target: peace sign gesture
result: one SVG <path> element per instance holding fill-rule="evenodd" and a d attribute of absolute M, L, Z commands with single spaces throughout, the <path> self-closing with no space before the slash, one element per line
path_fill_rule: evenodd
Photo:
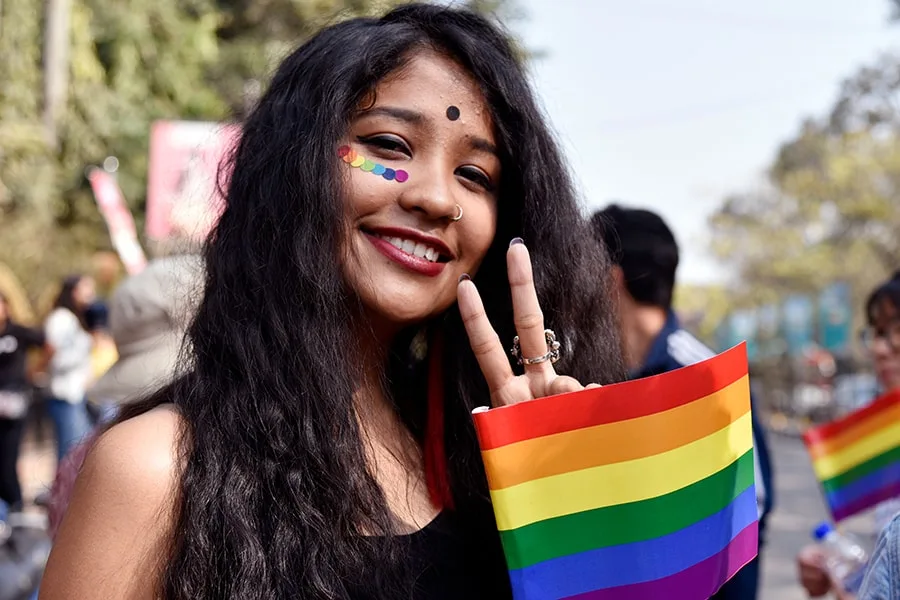
<path fill-rule="evenodd" d="M 513 306 L 515 325 L 520 345 L 520 357 L 524 358 L 525 371 L 523 375 L 516 376 L 511 368 L 503 345 L 488 319 L 480 296 L 474 284 L 466 278 L 461 279 L 458 288 L 458 304 L 471 346 L 490 389 L 492 406 L 498 407 L 543 397 L 585 389 L 580 382 L 570 377 L 557 375 L 550 360 L 533 361 L 550 353 L 545 334 L 545 325 L 534 284 L 530 254 L 520 238 L 516 238 L 511 244 L 507 254 L 507 263 Z M 587 387 L 598 387 L 595 383 Z"/>

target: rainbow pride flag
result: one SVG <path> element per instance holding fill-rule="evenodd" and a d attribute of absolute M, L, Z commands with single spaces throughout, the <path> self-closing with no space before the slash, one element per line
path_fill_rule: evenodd
<path fill-rule="evenodd" d="M 880 398 L 871 404 L 838 420 L 806 431 L 804 439 L 833 518 L 836 522 L 866 510 L 883 501 L 900 495 L 900 393 L 894 392 Z"/>
<path fill-rule="evenodd" d="M 494 509 L 508 565 L 514 596 L 518 600 L 578 599 L 583 600 L 706 600 L 757 554 L 758 540 L 753 449 L 746 350 L 743 344 L 702 363 L 654 377 L 474 413 Z"/>

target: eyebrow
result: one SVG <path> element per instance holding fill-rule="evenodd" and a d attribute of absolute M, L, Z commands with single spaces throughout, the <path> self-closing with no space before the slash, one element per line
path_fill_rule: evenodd
<path fill-rule="evenodd" d="M 421 124 L 425 121 L 425 117 L 420 113 L 412 110 L 388 106 L 379 106 L 363 111 L 361 116 L 380 115 L 417 125 Z"/>
<path fill-rule="evenodd" d="M 417 125 L 421 125 L 427 120 L 423 114 L 413 110 L 389 106 L 377 106 L 362 112 L 360 116 L 384 116 L 412 124 Z M 471 136 L 471 147 L 476 150 L 497 156 L 499 159 L 499 151 L 496 145 L 485 139 L 477 136 Z"/>
<path fill-rule="evenodd" d="M 499 158 L 499 152 L 496 145 L 481 137 L 474 136 L 471 140 L 471 147 L 476 150 L 494 155 Z"/>

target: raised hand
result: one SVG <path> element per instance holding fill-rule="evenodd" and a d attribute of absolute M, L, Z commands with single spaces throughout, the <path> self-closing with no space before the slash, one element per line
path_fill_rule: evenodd
<path fill-rule="evenodd" d="M 524 375 L 515 375 L 510 366 L 504 346 L 487 317 L 479 294 L 474 284 L 469 279 L 461 279 L 458 288 L 458 304 L 471 346 L 490 389 L 492 406 L 497 407 L 548 396 L 585 389 L 580 382 L 570 377 L 557 375 L 550 360 L 524 366 Z M 519 238 L 511 243 L 507 256 L 509 279 L 512 297 L 515 325 L 520 342 L 520 356 L 527 359 L 534 359 L 546 355 L 549 351 L 545 334 L 545 324 L 534 285 L 532 267 L 528 250 Z M 587 387 L 596 387 L 595 383 Z"/>

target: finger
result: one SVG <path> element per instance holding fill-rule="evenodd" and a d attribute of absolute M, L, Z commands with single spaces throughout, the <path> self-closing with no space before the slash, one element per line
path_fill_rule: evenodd
<path fill-rule="evenodd" d="M 504 349 L 485 312 L 481 298 L 474 284 L 468 280 L 462 280 L 458 286 L 458 306 L 469 340 L 472 349 L 492 394 L 503 387 L 514 376 Z"/>
<path fill-rule="evenodd" d="M 585 388 L 576 379 L 566 376 L 558 376 L 552 380 L 546 394 L 551 396 L 565 393 L 581 391 Z"/>
<path fill-rule="evenodd" d="M 585 385 L 585 389 L 594 389 L 604 387 L 600 384 L 595 383 L 591 383 L 586 386 Z"/>
<path fill-rule="evenodd" d="M 544 332 L 545 328 L 543 314 L 540 307 L 533 279 L 533 272 L 529 252 L 523 243 L 518 239 L 513 241 L 508 251 L 507 258 L 509 280 L 512 298 L 515 326 L 520 342 L 521 358 L 535 358 L 545 355 L 548 351 Z M 533 365 L 525 365 L 527 371 L 548 373 L 554 371 L 549 361 Z"/>

